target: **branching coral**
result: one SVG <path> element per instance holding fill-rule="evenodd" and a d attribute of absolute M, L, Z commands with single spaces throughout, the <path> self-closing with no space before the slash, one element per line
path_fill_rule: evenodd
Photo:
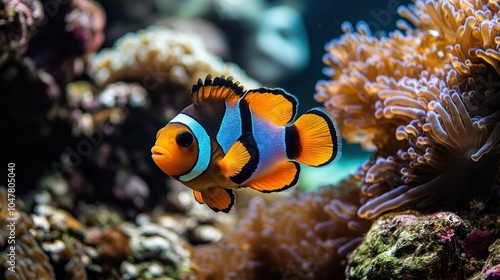
<path fill-rule="evenodd" d="M 359 206 L 359 192 L 355 186 L 357 178 L 353 176 L 338 186 L 323 187 L 320 191 L 303 194 L 294 193 L 291 197 L 277 199 L 272 206 L 265 205 L 259 197 L 252 200 L 248 210 L 248 214 L 240 223 L 236 230 L 225 236 L 219 243 L 195 247 L 195 266 L 194 279 L 331 279 L 343 274 L 344 265 L 342 261 L 362 240 L 362 236 L 368 229 L 370 222 L 357 217 L 356 213 Z"/>
<path fill-rule="evenodd" d="M 399 23 L 404 32 L 394 31 L 386 37 L 377 38 L 372 36 L 365 25 L 358 25 L 358 32 L 354 33 L 349 25 L 343 25 L 346 34 L 328 44 L 324 61 L 330 68 L 329 73 L 331 80 L 317 83 L 316 100 L 325 102 L 326 106 L 338 120 L 342 135 L 347 141 L 360 143 L 366 148 L 376 148 L 374 158 L 359 171 L 364 175 L 362 189 L 364 205 L 358 211 L 358 216 L 370 219 L 386 211 L 414 205 L 421 209 L 446 208 L 457 209 L 465 205 L 473 197 L 490 193 L 494 172 L 494 165 L 498 161 L 500 152 L 500 99 L 498 92 L 500 88 L 500 51 L 498 38 L 500 29 L 499 4 L 493 1 L 464 1 L 442 0 L 438 1 L 416 1 L 415 5 L 399 8 L 399 13 L 413 24 Z"/>

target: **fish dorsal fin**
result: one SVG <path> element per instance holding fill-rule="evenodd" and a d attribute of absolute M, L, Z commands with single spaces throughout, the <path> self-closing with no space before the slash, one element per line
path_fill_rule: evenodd
<path fill-rule="evenodd" d="M 256 116 L 266 119 L 277 125 L 283 126 L 285 125 L 294 119 L 297 112 L 298 101 L 296 97 L 279 88 L 267 88 L 263 87 L 258 89 L 250 90 L 245 94 L 244 99 L 249 105 L 249 107 Z"/>
<path fill-rule="evenodd" d="M 228 102 L 235 102 L 240 99 L 243 94 L 243 87 L 237 81 L 233 81 L 233 78 L 230 76 L 225 79 L 225 76 L 215 77 L 213 80 L 212 77 L 209 73 L 204 81 L 200 78 L 197 84 L 193 85 L 192 89 L 191 98 L 195 105 L 206 100 L 225 100 Z"/>
<path fill-rule="evenodd" d="M 291 161 L 287 161 L 279 164 L 273 168 L 270 172 L 266 174 L 261 177 L 251 181 L 247 186 L 253 189 L 266 193 L 273 192 L 277 192 L 285 190 L 293 186 L 297 183 L 299 176 L 300 171 L 300 167 L 299 163 Z"/>
<path fill-rule="evenodd" d="M 236 142 L 231 146 L 225 155 L 218 163 L 219 166 L 223 175 L 235 183 L 239 185 L 251 177 L 253 173 L 256 169 L 259 161 L 259 154 L 256 142 L 251 133 L 247 132 L 240 136 Z"/>
<path fill-rule="evenodd" d="M 221 211 L 228 214 L 235 202 L 235 197 L 233 191 L 229 189 L 225 189 L 221 187 L 210 187 L 212 188 L 204 189 L 201 193 L 201 197 L 203 202 L 207 204 L 210 208 L 216 212 Z"/>

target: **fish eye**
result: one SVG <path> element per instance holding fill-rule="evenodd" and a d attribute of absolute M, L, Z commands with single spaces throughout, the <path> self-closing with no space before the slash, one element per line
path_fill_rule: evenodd
<path fill-rule="evenodd" d="M 179 132 L 176 137 L 176 142 L 179 146 L 184 147 L 188 147 L 192 144 L 194 139 L 192 134 L 188 131 L 184 130 L 184 131 Z"/>

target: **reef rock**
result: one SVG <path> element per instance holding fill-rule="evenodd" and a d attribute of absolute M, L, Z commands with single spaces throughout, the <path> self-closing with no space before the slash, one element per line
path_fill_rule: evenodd
<path fill-rule="evenodd" d="M 498 263 L 498 240 L 492 245 L 495 240 L 499 235 L 499 230 L 496 226 L 500 220 L 500 214 L 478 216 L 469 214 L 460 215 L 449 212 L 441 212 L 425 215 L 416 212 L 406 211 L 408 212 L 393 213 L 384 215 L 375 221 L 363 242 L 349 257 L 346 272 L 346 279 L 469 279 L 476 274 L 473 279 L 499 279 L 492 277 L 499 270 L 494 268 Z"/>

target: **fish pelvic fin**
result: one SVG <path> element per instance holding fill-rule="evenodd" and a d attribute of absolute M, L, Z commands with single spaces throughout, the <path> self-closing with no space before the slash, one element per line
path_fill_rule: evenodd
<path fill-rule="evenodd" d="M 223 175 L 235 183 L 239 185 L 250 178 L 257 167 L 259 160 L 259 154 L 256 142 L 253 136 L 250 132 L 248 132 L 241 135 L 238 139 L 229 149 L 225 155 L 218 163 L 220 169 Z"/>
<path fill-rule="evenodd" d="M 285 128 L 285 133 L 286 153 L 288 158 L 310 166 L 317 167 L 328 165 L 340 157 L 341 151 L 341 142 L 336 123 L 335 121 L 325 109 L 321 108 L 313 108 L 308 111 L 293 123 Z"/>
<path fill-rule="evenodd" d="M 211 187 L 206 189 L 201 192 L 201 197 L 202 201 L 210 207 L 213 211 L 217 212 L 221 211 L 227 213 L 229 213 L 231 209 L 235 202 L 235 196 L 232 190 L 228 189 L 225 189 L 221 187 Z M 199 202 L 198 199 L 195 200 Z M 196 199 L 196 193 L 195 196 Z"/>
<path fill-rule="evenodd" d="M 268 173 L 248 183 L 247 186 L 253 189 L 266 193 L 283 191 L 295 185 L 298 181 L 300 170 L 300 165 L 296 162 L 290 161 L 286 161 L 277 165 Z"/>
<path fill-rule="evenodd" d="M 204 204 L 204 203 L 201 192 L 200 192 L 193 190 L 193 194 L 196 201 L 200 204 Z"/>

